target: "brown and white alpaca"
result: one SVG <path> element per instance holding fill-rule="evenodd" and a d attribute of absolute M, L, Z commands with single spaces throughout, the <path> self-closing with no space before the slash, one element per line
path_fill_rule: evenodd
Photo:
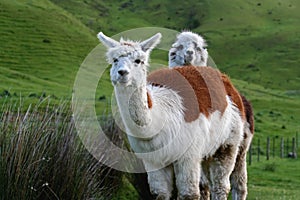
<path fill-rule="evenodd" d="M 176 40 L 169 51 L 169 68 L 179 67 L 191 65 L 196 66 L 207 66 L 207 62 L 208 54 L 206 41 L 203 38 L 203 37 L 195 33 L 188 31 L 183 31 L 177 36 Z M 247 193 L 247 178 L 246 159 L 246 155 L 252 139 L 254 131 L 254 119 L 252 107 L 249 101 L 243 96 L 241 96 L 245 110 L 246 121 L 244 125 L 244 139 L 241 144 L 233 173 L 231 174 L 232 194 L 232 199 L 246 199 Z M 208 162 L 204 159 L 203 165 L 204 171 L 204 175 L 201 176 L 201 195 L 202 199 L 209 199 L 209 189 L 208 185 L 209 179 L 209 168 L 205 165 L 209 165 L 209 160 L 212 158 L 207 158 Z M 229 79 L 224 75 L 224 84 L 228 84 L 225 82 Z M 213 156 L 217 156 L 217 154 Z"/>
<path fill-rule="evenodd" d="M 125 127 L 131 147 L 143 161 L 148 174 L 148 181 L 151 192 L 158 199 L 170 199 L 173 185 L 173 174 L 175 177 L 179 200 L 198 200 L 200 196 L 199 185 L 201 173 L 201 161 L 206 158 L 210 158 L 209 170 L 212 183 L 211 191 L 212 199 L 226 199 L 230 188 L 230 174 L 232 173 L 240 144 L 243 139 L 243 127 L 245 122 L 244 107 L 241 97 L 228 78 L 217 70 L 209 67 L 197 67 L 189 66 L 181 68 L 167 69 L 162 69 L 147 75 L 147 71 L 150 51 L 159 43 L 161 37 L 160 33 L 142 42 L 124 41 L 119 42 L 99 32 L 98 38 L 108 49 L 107 55 L 108 61 L 112 66 L 110 74 L 120 114 Z M 212 156 L 220 153 L 223 156 Z"/>

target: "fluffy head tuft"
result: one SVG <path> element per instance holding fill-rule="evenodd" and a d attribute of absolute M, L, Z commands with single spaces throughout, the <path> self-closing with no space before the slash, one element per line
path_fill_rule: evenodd
<path fill-rule="evenodd" d="M 129 40 L 124 40 L 122 37 L 119 42 L 107 36 L 100 32 L 98 35 L 99 40 L 109 49 L 106 54 L 108 63 L 112 65 L 110 72 L 111 78 L 113 85 L 122 84 L 120 85 L 127 86 L 132 84 L 139 85 L 146 81 L 146 75 L 150 51 L 159 43 L 162 35 L 158 33 L 148 39 L 141 42 L 136 42 Z"/>
<path fill-rule="evenodd" d="M 177 42 L 181 43 L 185 43 L 189 41 L 192 41 L 196 43 L 197 45 L 198 46 L 202 46 L 200 47 L 206 48 L 207 46 L 207 44 L 203 37 L 200 35 L 189 31 L 185 31 L 183 32 L 178 35 L 177 36 Z"/>

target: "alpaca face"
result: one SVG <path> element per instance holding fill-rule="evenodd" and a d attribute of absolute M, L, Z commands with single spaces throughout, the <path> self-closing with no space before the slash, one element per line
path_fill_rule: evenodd
<path fill-rule="evenodd" d="M 177 41 L 173 44 L 171 49 L 169 51 L 169 67 L 184 66 L 184 65 L 203 66 L 207 66 L 208 53 L 206 47 L 207 46 L 204 39 L 199 35 L 194 33 L 188 32 L 183 32 L 177 36 Z"/>
<path fill-rule="evenodd" d="M 135 85 L 139 85 L 139 81 L 141 77 L 145 77 L 146 76 L 148 61 L 148 56 L 146 52 L 142 51 L 142 49 L 140 48 L 135 47 L 131 46 L 127 46 L 129 45 L 128 43 L 124 44 L 121 43 L 117 50 L 113 49 L 108 52 L 108 53 L 112 59 L 108 59 L 112 61 L 110 63 L 112 66 L 110 72 L 111 80 L 114 86 L 115 85 L 122 85 L 126 86 L 134 84 Z"/>
<path fill-rule="evenodd" d="M 147 70 L 149 55 L 151 51 L 159 42 L 161 37 L 160 32 L 150 38 L 142 42 L 125 41 L 121 38 L 120 42 L 106 36 L 100 32 L 98 35 L 99 40 L 106 46 L 108 47 L 107 58 L 108 62 L 112 65 L 110 72 L 111 79 L 113 86 L 119 85 L 126 86 L 131 85 L 138 86 L 146 81 Z"/>

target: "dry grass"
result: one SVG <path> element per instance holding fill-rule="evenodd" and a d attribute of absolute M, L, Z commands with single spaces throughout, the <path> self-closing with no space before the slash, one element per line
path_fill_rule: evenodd
<path fill-rule="evenodd" d="M 90 155 L 81 143 L 77 136 L 69 107 L 65 102 L 55 106 L 49 106 L 49 103 L 43 106 L 39 105 L 29 107 L 26 112 L 21 112 L 23 109 L 19 103 L 4 103 L 0 111 L 0 199 L 27 199 L 88 199 L 92 198 L 103 199 L 107 199 L 119 185 L 120 180 L 120 173 L 110 169 L 104 166 Z"/>

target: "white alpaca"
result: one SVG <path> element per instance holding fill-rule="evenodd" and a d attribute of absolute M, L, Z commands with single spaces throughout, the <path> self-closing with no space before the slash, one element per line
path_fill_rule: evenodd
<path fill-rule="evenodd" d="M 207 66 L 208 54 L 206 41 L 204 40 L 202 36 L 198 35 L 198 34 L 187 31 L 185 31 L 177 35 L 177 40 L 172 44 L 172 48 L 169 51 L 169 66 L 170 68 L 174 67 L 187 65 L 198 66 Z"/>
<path fill-rule="evenodd" d="M 207 60 L 208 56 L 207 47 L 205 40 L 200 35 L 188 31 L 184 31 L 178 35 L 176 40 L 169 51 L 169 68 L 182 67 L 190 65 L 197 66 L 207 66 Z M 245 113 L 247 120 L 244 126 L 244 139 L 240 147 L 235 166 L 234 170 L 231 176 L 232 192 L 232 199 L 246 199 L 247 193 L 247 181 L 246 158 L 246 154 L 251 143 L 254 131 L 254 118 L 251 103 L 243 96 L 241 96 L 245 109 Z M 202 199 L 209 199 L 208 180 L 209 182 L 209 171 L 205 170 L 204 171 L 205 176 L 201 176 L 201 195 Z M 204 160 L 203 165 L 207 165 Z"/>
<path fill-rule="evenodd" d="M 108 61 L 112 66 L 110 73 L 118 106 L 132 149 L 140 155 L 148 172 L 148 180 L 151 192 L 158 199 L 170 199 L 173 183 L 173 174 L 175 175 L 178 194 L 180 200 L 198 200 L 200 196 L 199 186 L 202 160 L 207 160 L 209 170 L 212 183 L 211 191 L 213 199 L 226 199 L 230 188 L 229 177 L 233 169 L 240 144 L 243 139 L 243 125 L 245 121 L 244 110 L 242 99 L 227 77 L 217 70 L 207 67 L 196 67 L 190 66 L 182 68 L 164 69 L 153 72 L 147 78 L 147 70 L 150 51 L 159 43 L 161 37 L 159 33 L 142 42 L 122 41 L 118 42 L 100 32 L 97 37 L 108 49 L 107 55 Z M 141 153 L 152 152 L 156 152 L 143 157 Z"/>

